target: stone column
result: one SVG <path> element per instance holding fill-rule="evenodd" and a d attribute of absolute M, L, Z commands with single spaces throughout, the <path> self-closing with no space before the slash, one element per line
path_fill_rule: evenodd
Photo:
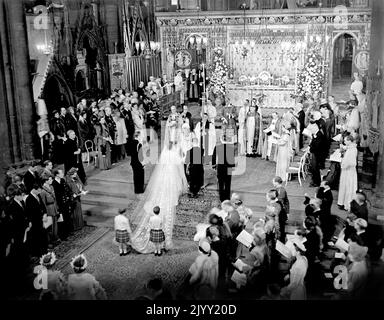
<path fill-rule="evenodd" d="M 378 65 L 383 66 L 384 64 L 384 42 L 382 35 L 384 32 L 384 21 L 382 18 L 384 15 L 384 1 L 373 1 L 372 16 L 372 21 L 370 47 L 370 64 L 368 75 L 367 95 L 372 95 L 374 91 L 382 91 L 378 103 L 379 107 L 378 114 L 378 128 L 380 135 L 380 143 L 376 173 L 376 184 L 372 201 L 373 207 L 371 211 L 372 215 L 372 220 L 379 224 L 383 224 L 384 220 L 378 219 L 375 217 L 378 215 L 384 217 L 384 149 L 383 145 L 384 137 L 384 79 L 384 67 L 378 68 Z"/>
<path fill-rule="evenodd" d="M 5 139 L 0 139 L 1 144 L 5 149 L 2 155 L 4 161 L 2 164 L 2 168 L 12 163 L 21 161 L 22 158 L 20 150 L 19 129 L 19 125 L 14 97 L 13 72 L 14 68 L 12 61 L 12 52 L 10 46 L 12 39 L 9 32 L 8 15 L 6 5 L 7 1 L 3 0 L 0 0 L 0 50 L 1 56 L 0 75 L 2 84 L 0 88 L 1 103 L 0 104 L 2 125 L 1 128 L 2 138 L 8 137 L 7 143 L 5 143 Z"/>
<path fill-rule="evenodd" d="M 34 149 L 37 134 L 36 127 L 36 114 L 33 99 L 32 87 L 30 73 L 30 57 L 28 47 L 28 43 L 26 21 L 23 3 L 22 1 L 6 1 L 8 18 L 10 28 L 9 30 L 11 42 L 10 42 L 12 54 L 12 58 L 11 62 L 13 66 L 15 95 L 16 108 L 18 112 L 20 126 L 21 148 L 22 160 L 29 160 L 33 159 L 35 154 Z"/>
<path fill-rule="evenodd" d="M 22 1 L 16 1 L 0 0 L 0 114 L 0 183 L 3 178 L 3 169 L 14 163 L 18 163 L 25 160 L 32 160 L 35 156 L 35 142 L 37 137 L 35 111 L 33 100 L 29 63 L 30 58 L 28 49 L 27 32 L 24 9 Z"/>

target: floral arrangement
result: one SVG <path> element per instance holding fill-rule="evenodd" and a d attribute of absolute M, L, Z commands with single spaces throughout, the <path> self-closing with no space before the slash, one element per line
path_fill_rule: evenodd
<path fill-rule="evenodd" d="M 73 269 L 77 269 L 84 270 L 87 268 L 88 264 L 86 257 L 82 254 L 75 256 L 72 260 L 70 264 Z M 78 260 L 82 260 L 83 262 L 84 263 L 80 266 L 75 266 L 75 264 Z"/>
<path fill-rule="evenodd" d="M 298 75 L 297 84 L 298 85 L 297 92 L 298 96 L 304 97 L 307 96 L 311 96 L 315 93 L 319 94 L 323 92 L 324 79 L 323 72 L 321 64 L 323 58 L 313 48 L 308 52 L 307 60 L 304 67 Z"/>
<path fill-rule="evenodd" d="M 177 125 L 177 115 L 173 114 L 172 113 L 169 117 L 169 126 L 172 127 L 176 127 Z"/>
<path fill-rule="evenodd" d="M 45 266 L 51 266 L 57 261 L 56 256 L 54 252 L 51 252 L 44 255 L 40 258 L 40 265 Z"/>
<path fill-rule="evenodd" d="M 221 47 L 216 47 L 213 52 L 213 62 L 209 69 L 211 73 L 210 82 L 211 89 L 214 95 L 225 95 L 225 90 L 228 79 L 229 67 L 225 64 L 224 57 L 224 51 Z"/>

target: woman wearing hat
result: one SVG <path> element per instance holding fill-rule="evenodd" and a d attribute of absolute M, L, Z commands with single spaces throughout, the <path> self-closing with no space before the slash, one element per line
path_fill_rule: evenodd
<path fill-rule="evenodd" d="M 218 226 L 212 225 L 206 229 L 205 235 L 211 246 L 211 249 L 215 251 L 218 255 L 219 260 L 218 265 L 218 279 L 220 284 L 224 285 L 226 281 L 227 268 L 229 264 L 229 252 L 226 239 L 220 235 L 220 232 Z"/>
<path fill-rule="evenodd" d="M 267 285 L 266 281 L 270 263 L 270 251 L 267 245 L 266 240 L 266 235 L 264 229 L 258 226 L 252 231 L 253 241 L 250 248 L 245 247 L 243 244 L 239 244 L 236 254 L 236 258 L 241 260 L 242 262 L 246 264 L 241 271 L 245 273 L 247 277 L 247 287 L 259 298 L 265 291 Z"/>
<path fill-rule="evenodd" d="M 282 126 L 282 133 L 280 137 L 277 142 L 277 148 L 276 171 L 276 176 L 281 177 L 285 182 L 287 178 L 287 172 L 290 162 L 292 155 L 293 157 L 292 141 L 290 135 L 290 131 L 291 127 L 289 123 L 285 122 Z"/>
<path fill-rule="evenodd" d="M 306 276 L 308 268 L 308 261 L 305 255 L 306 249 L 302 242 L 298 239 L 293 240 L 295 248 L 295 254 L 296 260 L 292 266 L 290 270 L 290 274 L 286 276 L 285 280 L 289 280 L 289 285 L 281 289 L 281 294 L 289 297 L 290 300 L 306 300 L 306 289 L 305 285 L 304 280 Z"/>
<path fill-rule="evenodd" d="M 348 259 L 352 262 L 348 267 L 347 285 L 347 289 L 343 291 L 335 297 L 338 298 L 352 300 L 364 299 L 366 295 L 366 287 L 368 276 L 368 269 L 366 259 L 368 248 L 364 247 L 352 242 L 349 246 L 348 255 Z"/>
<path fill-rule="evenodd" d="M 40 296 L 40 300 L 43 300 L 46 295 L 48 294 L 52 296 L 54 300 L 62 300 L 66 298 L 67 290 L 67 283 L 65 278 L 62 272 L 57 270 L 54 270 L 53 267 L 57 259 L 54 252 L 50 252 L 40 257 L 40 265 L 44 267 L 43 270 L 45 272 L 44 268 L 46 269 L 47 279 L 47 284 L 46 289 L 43 289 Z"/>
<path fill-rule="evenodd" d="M 111 143 L 113 142 L 109 132 L 108 126 L 105 120 L 105 115 L 103 111 L 99 111 L 99 120 L 95 124 L 95 128 L 96 132 L 95 141 L 97 147 L 98 153 L 97 159 L 98 159 L 96 166 L 102 170 L 107 170 L 111 168 Z"/>
<path fill-rule="evenodd" d="M 68 300 L 107 300 L 106 294 L 103 288 L 93 275 L 89 273 L 85 272 L 88 264 L 86 257 L 83 255 L 79 255 L 72 259 L 71 266 L 75 273 L 68 276 Z"/>
<path fill-rule="evenodd" d="M 53 158 L 52 159 L 55 164 L 62 164 L 64 161 L 65 155 L 63 151 L 64 143 L 66 140 L 66 130 L 65 123 L 63 119 L 60 115 L 58 110 L 54 110 L 56 111 L 53 111 L 53 118 L 51 121 L 51 130 L 54 136 L 54 139 L 52 143 L 53 150 L 52 153 Z"/>
<path fill-rule="evenodd" d="M 345 130 L 349 132 L 350 133 L 357 132 L 360 126 L 360 115 L 359 111 L 357 107 L 357 102 L 354 100 L 349 102 L 348 106 L 347 111 L 348 112 L 346 116 Z"/>
<path fill-rule="evenodd" d="M 70 190 L 73 194 L 71 207 L 72 215 L 73 229 L 74 231 L 82 229 L 84 225 L 81 203 L 81 196 L 87 193 L 84 189 L 83 185 L 77 174 L 77 168 L 71 168 L 67 173 L 66 177 L 66 181 Z"/>
<path fill-rule="evenodd" d="M 40 194 L 40 197 L 45 207 L 48 216 L 52 217 L 52 224 L 50 234 L 50 243 L 53 244 L 59 240 L 58 235 L 58 222 L 59 214 L 56 201 L 56 196 L 54 190 L 52 186 L 53 178 L 50 174 L 44 173 L 41 178 L 43 183 L 42 190 Z"/>
<path fill-rule="evenodd" d="M 240 217 L 240 222 L 244 228 L 252 217 L 253 213 L 251 209 L 247 207 L 243 204 L 242 198 L 239 194 L 235 193 L 233 193 L 231 197 L 231 201 L 234 207 L 237 211 L 238 212 Z"/>
<path fill-rule="evenodd" d="M 199 255 L 191 266 L 189 270 L 191 276 L 189 282 L 194 288 L 194 295 L 195 299 L 199 300 L 204 299 L 210 299 L 214 298 L 218 282 L 218 256 L 216 252 L 212 250 L 210 244 L 205 240 L 201 240 L 199 244 Z"/>

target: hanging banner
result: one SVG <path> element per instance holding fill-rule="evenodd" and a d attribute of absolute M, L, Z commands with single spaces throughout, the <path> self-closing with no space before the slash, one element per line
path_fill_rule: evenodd
<path fill-rule="evenodd" d="M 125 61 L 125 54 L 110 54 L 112 55 L 108 55 L 109 64 L 110 76 L 110 86 L 111 90 L 123 88 L 123 89 L 127 88 L 126 78 L 127 78 L 126 72 Z"/>

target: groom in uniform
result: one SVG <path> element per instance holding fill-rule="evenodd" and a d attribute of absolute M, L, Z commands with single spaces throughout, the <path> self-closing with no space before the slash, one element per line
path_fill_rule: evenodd
<path fill-rule="evenodd" d="M 188 150 L 186 156 L 185 163 L 188 167 L 189 175 L 189 184 L 191 193 L 190 197 L 196 198 L 198 193 L 203 185 L 204 183 L 204 177 L 203 154 L 203 150 L 199 145 L 198 138 L 193 138 L 192 142 L 193 144 L 192 149 Z"/>
<path fill-rule="evenodd" d="M 213 153 L 212 160 L 212 166 L 217 169 L 217 175 L 219 187 L 219 191 L 220 201 L 222 202 L 230 199 L 231 191 L 231 186 L 232 170 L 235 166 L 235 150 L 233 141 L 234 137 L 229 138 L 223 130 L 223 132 L 220 141 L 222 142 L 216 146 Z"/>
<path fill-rule="evenodd" d="M 142 145 L 139 141 L 140 137 L 140 132 L 136 132 L 134 138 L 132 145 L 131 164 L 133 172 L 134 188 L 135 195 L 136 194 L 140 194 L 144 193 L 144 169 L 143 160 Z"/>

